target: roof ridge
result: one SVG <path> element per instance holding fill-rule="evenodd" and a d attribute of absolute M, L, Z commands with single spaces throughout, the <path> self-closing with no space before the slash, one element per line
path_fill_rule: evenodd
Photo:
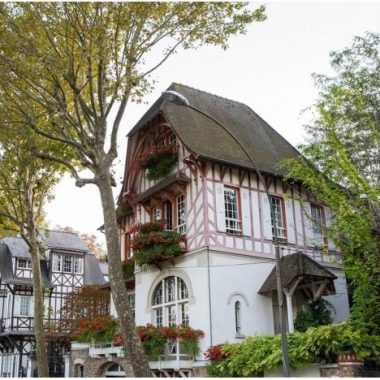
<path fill-rule="evenodd" d="M 201 90 L 197 88 L 186 85 L 176 82 L 172 82 L 172 83 L 169 87 L 169 88 L 173 85 L 178 85 L 184 87 L 201 92 L 205 94 L 213 96 L 220 99 L 227 100 L 227 101 L 242 105 L 243 106 L 250 108 L 248 105 L 239 101 L 221 96 L 207 91 Z"/>
<path fill-rule="evenodd" d="M 65 231 L 54 229 L 50 229 L 46 231 L 53 232 L 65 233 L 69 234 L 78 235 L 79 237 L 80 232 Z"/>

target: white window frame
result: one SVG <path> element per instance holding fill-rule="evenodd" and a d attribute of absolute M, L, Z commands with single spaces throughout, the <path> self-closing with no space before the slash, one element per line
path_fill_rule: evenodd
<path fill-rule="evenodd" d="M 157 207 L 153 209 L 152 214 L 153 221 L 158 221 L 162 220 L 162 212 L 160 208 L 158 207 Z"/>
<path fill-rule="evenodd" d="M 177 209 L 177 225 L 176 229 L 179 234 L 184 235 L 186 234 L 186 209 L 185 198 L 182 193 L 176 197 Z"/>
<path fill-rule="evenodd" d="M 274 226 L 274 217 L 276 220 L 277 239 L 285 240 L 287 239 L 285 214 L 284 216 L 284 214 L 283 199 L 275 196 L 270 196 L 271 224 L 272 222 L 272 232 L 273 238 L 275 233 Z M 275 207 L 272 206 L 274 205 Z"/>
<path fill-rule="evenodd" d="M 172 203 L 168 200 L 164 202 L 164 212 L 165 228 L 166 230 L 171 231 L 173 230 L 173 207 Z"/>
<path fill-rule="evenodd" d="M 18 258 L 17 261 L 17 268 L 20 269 L 32 269 L 32 267 L 31 260 L 29 259 L 22 258 Z M 24 263 L 24 265 L 19 265 L 22 263 Z"/>
<path fill-rule="evenodd" d="M 19 309 L 19 316 L 26 317 L 30 317 L 31 315 L 30 311 L 31 301 L 31 297 L 29 296 L 20 296 L 19 301 L 20 302 Z"/>
<path fill-rule="evenodd" d="M 230 187 L 224 186 L 224 197 L 225 217 L 226 233 L 234 235 L 241 235 L 242 231 L 241 227 L 241 223 L 239 203 L 239 193 L 237 188 Z M 233 194 L 235 201 L 233 202 L 229 201 L 230 194 Z"/>
<path fill-rule="evenodd" d="M 62 272 L 62 259 L 63 255 L 61 254 L 53 254 L 53 258 L 52 269 L 53 272 Z"/>
<path fill-rule="evenodd" d="M 73 269 L 75 274 L 83 274 L 84 270 L 83 259 L 82 257 L 78 257 L 74 256 L 73 261 Z"/>
<path fill-rule="evenodd" d="M 65 273 L 73 273 L 73 256 L 65 255 L 63 256 L 62 271 Z M 65 268 L 66 260 L 70 259 L 70 270 L 66 270 Z"/>
<path fill-rule="evenodd" d="M 189 325 L 189 314 L 188 310 L 189 296 L 188 289 L 183 279 L 177 276 L 168 276 L 161 280 L 159 284 L 155 288 L 152 301 L 153 320 L 153 324 L 158 327 L 166 326 Z"/>
<path fill-rule="evenodd" d="M 314 237 L 314 238 L 318 239 L 323 238 L 322 223 L 323 219 L 322 212 L 322 208 L 318 205 L 311 203 L 310 206 L 311 217 L 312 223 L 312 230 Z M 316 215 L 315 211 L 318 210 L 318 211 Z"/>

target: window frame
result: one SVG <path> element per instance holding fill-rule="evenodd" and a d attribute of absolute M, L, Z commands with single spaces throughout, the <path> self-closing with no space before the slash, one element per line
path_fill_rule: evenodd
<path fill-rule="evenodd" d="M 164 200 L 164 213 L 165 229 L 168 231 L 173 231 L 173 205 L 171 201 L 170 200 L 166 200 L 165 202 Z M 170 223 L 170 225 L 168 226 L 168 220 Z M 170 208 L 166 206 L 170 205 Z M 168 211 L 169 209 L 169 213 Z"/>
<path fill-rule="evenodd" d="M 181 193 L 176 196 L 176 205 L 175 209 L 176 213 L 176 231 L 182 235 L 186 235 L 186 200 L 185 196 Z M 182 205 L 183 215 L 183 219 L 181 223 L 180 222 L 182 218 L 181 219 L 180 209 L 180 205 Z M 182 199 L 182 200 L 179 199 L 183 198 Z"/>
<path fill-rule="evenodd" d="M 189 291 L 186 282 L 180 277 L 176 275 L 172 276 L 168 276 L 162 279 L 155 287 L 152 297 L 151 303 L 153 324 L 158 327 L 182 325 L 189 326 Z M 174 285 L 173 291 L 170 291 L 170 285 L 171 281 Z M 169 296 L 174 296 L 174 298 L 169 298 Z M 156 296 L 159 291 L 159 297 Z"/>
<path fill-rule="evenodd" d="M 226 229 L 226 234 L 233 235 L 241 236 L 242 234 L 242 217 L 241 208 L 240 193 L 240 189 L 236 187 L 225 185 L 223 187 L 223 195 L 225 214 L 224 216 Z M 227 208 L 226 199 L 226 192 L 229 192 L 227 191 L 231 191 L 235 192 L 236 206 L 236 210 L 237 218 L 232 218 L 227 216 L 227 212 L 228 212 Z M 237 228 L 233 228 L 229 227 L 227 220 L 234 222 L 232 221 L 236 221 Z"/>
<path fill-rule="evenodd" d="M 310 208 L 311 228 L 314 240 L 315 239 L 319 239 L 323 240 L 324 245 L 327 246 L 327 238 L 325 234 L 324 233 L 323 228 L 326 226 L 324 208 L 322 205 L 312 202 L 310 202 Z M 314 216 L 313 215 L 313 208 L 319 210 L 319 215 L 320 221 L 319 219 L 320 224 L 318 226 L 320 230 L 320 232 L 316 232 L 315 229 L 316 225 Z"/>
<path fill-rule="evenodd" d="M 76 274 L 83 274 L 84 272 L 84 262 L 83 257 L 75 256 L 73 256 L 73 273 Z M 77 270 L 76 265 L 79 261 L 80 263 L 80 270 Z"/>
<path fill-rule="evenodd" d="M 30 296 L 20 295 L 19 298 L 20 302 L 19 311 L 19 316 L 22 317 L 30 317 L 31 298 Z M 25 309 L 25 303 L 22 301 L 27 301 L 26 303 L 26 307 L 27 309 Z M 26 314 L 25 311 L 26 310 Z"/>
<path fill-rule="evenodd" d="M 236 335 L 240 335 L 242 334 L 241 329 L 242 329 L 241 314 L 241 302 L 238 300 L 236 300 L 234 304 L 235 322 L 235 331 Z"/>
<path fill-rule="evenodd" d="M 65 255 L 54 253 L 53 252 L 52 265 L 52 270 L 53 272 L 57 272 L 61 273 L 62 272 L 63 264 L 62 266 L 63 260 L 63 256 Z M 58 264 L 59 269 L 56 269 L 56 264 Z"/>
<path fill-rule="evenodd" d="M 74 267 L 73 262 L 74 264 L 73 256 L 67 255 L 63 255 L 62 270 L 63 273 L 73 273 Z M 66 262 L 64 261 L 69 258 L 70 260 L 70 270 L 66 270 L 65 267 Z"/>
<path fill-rule="evenodd" d="M 287 241 L 287 230 L 286 226 L 287 226 L 286 220 L 285 203 L 283 198 L 279 196 L 271 195 L 270 196 L 270 213 L 271 217 L 272 235 L 273 239 L 274 237 L 274 222 L 272 210 L 273 210 L 272 200 L 274 199 L 278 201 L 279 201 L 279 209 L 281 213 L 280 218 L 281 216 L 281 227 L 278 226 L 278 223 L 276 223 L 276 228 L 281 230 L 282 232 L 281 236 L 276 235 L 278 240 L 283 241 Z"/>
<path fill-rule="evenodd" d="M 26 269 L 31 270 L 32 268 L 32 264 L 30 259 L 22 258 L 17 258 L 17 269 Z M 25 262 L 25 266 L 21 266 L 20 264 L 21 262 Z"/>

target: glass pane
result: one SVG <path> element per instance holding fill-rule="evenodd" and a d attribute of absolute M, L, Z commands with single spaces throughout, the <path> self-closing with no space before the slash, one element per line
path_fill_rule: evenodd
<path fill-rule="evenodd" d="M 165 279 L 166 295 L 165 303 L 166 302 L 171 302 L 175 301 L 175 278 L 176 277 L 172 276 Z"/>
<path fill-rule="evenodd" d="M 155 305 L 159 305 L 163 303 L 162 290 L 162 281 L 157 287 L 155 293 L 154 292 L 153 303 Z"/>

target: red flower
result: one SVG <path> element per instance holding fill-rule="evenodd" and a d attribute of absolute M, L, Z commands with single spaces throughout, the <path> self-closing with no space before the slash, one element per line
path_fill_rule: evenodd
<path fill-rule="evenodd" d="M 224 359 L 227 358 L 228 355 L 227 354 L 222 352 L 222 349 L 223 345 L 221 344 L 218 345 L 209 347 L 207 350 L 204 354 L 204 356 L 208 359 L 212 361 L 219 361 Z"/>

